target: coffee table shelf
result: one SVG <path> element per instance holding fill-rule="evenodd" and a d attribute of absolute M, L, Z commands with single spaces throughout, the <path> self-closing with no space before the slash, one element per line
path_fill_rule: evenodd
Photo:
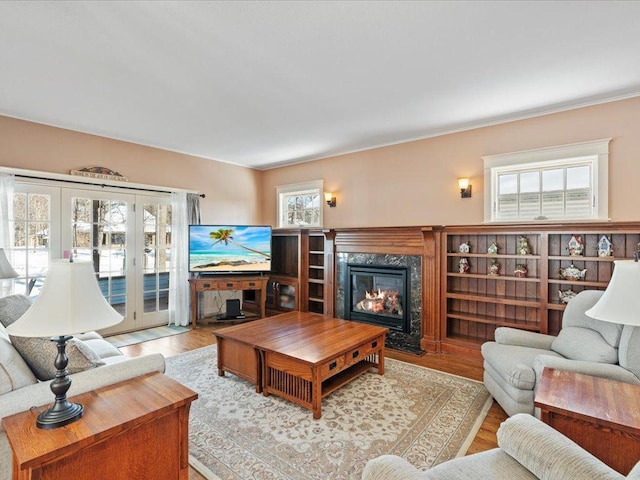
<path fill-rule="evenodd" d="M 329 395 L 351 381 L 373 368 L 379 368 L 376 363 L 368 361 L 362 361 L 346 369 L 334 376 L 329 378 L 322 383 L 322 396 L 323 398 Z"/>

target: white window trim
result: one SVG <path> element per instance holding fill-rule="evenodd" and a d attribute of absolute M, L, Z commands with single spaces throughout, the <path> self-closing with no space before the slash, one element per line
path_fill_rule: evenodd
<path fill-rule="evenodd" d="M 323 203 L 324 180 L 315 180 L 301 183 L 278 186 L 276 188 L 277 193 L 276 198 L 277 203 L 276 208 L 278 218 L 277 219 L 278 228 L 317 228 L 323 226 Z M 315 192 L 319 192 L 320 197 L 319 216 L 319 225 L 289 225 L 286 220 L 286 214 L 287 212 L 284 203 L 284 195 L 296 192 L 302 193 L 307 192 Z"/>
<path fill-rule="evenodd" d="M 484 184 L 490 188 L 489 194 L 484 196 L 484 223 L 509 223 L 504 221 L 496 220 L 494 207 L 497 194 L 497 173 L 518 166 L 526 165 L 533 168 L 546 162 L 564 160 L 568 163 L 581 158 L 583 162 L 586 157 L 598 157 L 593 163 L 592 179 L 595 205 L 594 206 L 594 217 L 575 221 L 595 220 L 608 221 L 608 177 L 609 145 L 611 138 L 597 140 L 529 150 L 481 157 L 484 163 Z M 512 223 L 544 223 L 544 221 L 520 219 Z M 555 219 L 548 222 L 557 223 L 559 219 Z"/>

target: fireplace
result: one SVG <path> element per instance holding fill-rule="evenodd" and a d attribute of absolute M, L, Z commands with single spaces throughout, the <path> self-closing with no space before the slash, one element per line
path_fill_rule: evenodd
<path fill-rule="evenodd" d="M 345 289 L 345 318 L 386 327 L 393 331 L 409 332 L 410 328 L 410 277 L 407 267 L 374 265 L 348 264 L 346 270 Z"/>

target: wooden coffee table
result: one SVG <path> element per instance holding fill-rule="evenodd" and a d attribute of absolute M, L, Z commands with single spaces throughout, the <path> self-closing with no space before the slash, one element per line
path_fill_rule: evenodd
<path fill-rule="evenodd" d="M 339 319 L 306 312 L 290 312 L 283 314 L 214 331 L 218 341 L 218 372 L 222 377 L 227 371 L 254 383 L 258 392 L 262 391 L 264 395 L 274 394 L 311 410 L 315 419 L 321 417 L 321 399 L 370 369 L 376 367 L 378 374 L 384 374 L 384 360 L 386 328 Z"/>

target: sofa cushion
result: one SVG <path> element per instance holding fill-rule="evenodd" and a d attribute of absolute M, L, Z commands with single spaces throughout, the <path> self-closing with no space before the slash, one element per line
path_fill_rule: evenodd
<path fill-rule="evenodd" d="M 29 385 L 37 383 L 37 380 L 23 359 L 13 346 L 6 338 L 0 337 L 0 395 L 23 387 Z"/>
<path fill-rule="evenodd" d="M 618 363 L 618 349 L 613 347 L 596 331 L 588 328 L 574 327 L 563 327 L 557 337 L 553 342 L 551 347 L 553 351 L 573 360 L 577 360 L 601 363 L 607 363 L 614 364 Z"/>
<path fill-rule="evenodd" d="M 11 342 L 20 355 L 38 379 L 43 381 L 53 379 L 56 372 L 54 361 L 57 355 L 57 346 L 49 337 L 26 337 L 10 336 Z M 71 374 L 99 366 L 105 364 L 93 350 L 78 339 L 72 339 L 67 343 L 66 352 L 68 359 L 67 371 Z M 26 295 L 11 295 L 0 299 L 0 322 L 6 328 L 20 318 L 32 304 L 31 300 Z"/>
<path fill-rule="evenodd" d="M 23 337 L 11 336 L 11 341 L 17 350 L 39 380 L 43 381 L 55 378 L 56 369 L 54 363 L 57 353 L 56 343 L 49 338 L 35 337 Z M 82 371 L 104 365 L 106 365 L 94 351 L 80 340 L 73 338 L 67 342 L 66 352 L 68 359 L 67 369 L 69 374 L 73 374 Z"/>
<path fill-rule="evenodd" d="M 9 326 L 24 314 L 32 304 L 32 303 L 28 296 L 16 294 L 14 295 L 10 295 L 6 297 L 0 298 L 0 323 L 5 327 Z"/>
<path fill-rule="evenodd" d="M 96 353 L 99 358 L 103 360 L 114 357 L 122 357 L 123 355 L 121 351 L 113 345 L 107 341 L 101 338 L 97 339 L 91 339 L 83 340 L 83 343 Z"/>

